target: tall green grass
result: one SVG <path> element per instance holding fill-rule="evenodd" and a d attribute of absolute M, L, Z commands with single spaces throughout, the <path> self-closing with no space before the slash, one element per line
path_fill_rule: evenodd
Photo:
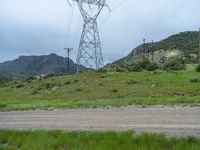
<path fill-rule="evenodd" d="M 172 97 L 173 96 L 169 97 L 160 97 L 140 98 L 128 98 L 104 100 L 103 99 L 95 100 L 70 100 L 66 101 L 62 100 L 48 100 L 50 101 L 44 100 L 32 100 L 28 101 L 24 100 L 18 101 L 8 101 L 10 100 L 2 101 L 0 103 L 0 111 L 24 110 L 31 110 L 40 109 L 44 110 L 53 109 L 64 109 L 69 108 L 67 109 L 87 108 L 108 107 L 119 107 L 124 106 L 135 105 L 145 107 L 156 105 L 161 105 L 172 106 L 176 105 L 189 106 L 200 106 L 200 96 L 192 96 L 176 97 L 178 96 Z"/>
<path fill-rule="evenodd" d="M 144 134 L 136 135 L 133 131 L 121 132 L 75 132 L 53 131 L 0 131 L 0 149 L 14 150 L 18 149 L 25 150 L 200 150 L 200 139 L 192 137 L 180 138 L 173 137 L 171 138 L 167 138 L 163 135 L 159 134 Z"/>

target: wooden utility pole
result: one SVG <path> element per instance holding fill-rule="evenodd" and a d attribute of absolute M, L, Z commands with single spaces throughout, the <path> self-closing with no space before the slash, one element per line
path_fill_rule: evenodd
<path fill-rule="evenodd" d="M 149 62 L 150 55 L 150 51 L 149 47 L 150 49 L 149 45 L 146 46 L 147 50 L 147 59 Z"/>
<path fill-rule="evenodd" d="M 65 51 L 66 49 L 68 56 L 68 64 L 67 62 L 68 68 L 68 75 L 70 72 L 70 52 L 74 49 L 72 48 L 64 48 Z"/>
<path fill-rule="evenodd" d="M 199 62 L 200 64 L 200 27 L 199 29 L 199 51 L 198 56 Z"/>
<path fill-rule="evenodd" d="M 143 61 L 145 61 L 146 55 L 146 39 L 144 37 L 143 42 Z"/>
<path fill-rule="evenodd" d="M 154 61 L 154 41 L 152 41 L 151 50 L 152 61 Z"/>

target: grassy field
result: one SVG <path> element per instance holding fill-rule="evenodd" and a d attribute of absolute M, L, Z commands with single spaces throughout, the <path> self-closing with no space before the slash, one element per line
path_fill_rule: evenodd
<path fill-rule="evenodd" d="M 119 150 L 134 150 L 132 149 L 139 150 L 200 150 L 200 139 L 192 137 L 182 138 L 178 138 L 174 137 L 170 138 L 166 138 L 164 135 L 156 134 L 144 134 L 136 135 L 133 131 L 121 132 L 118 133 L 114 132 L 74 132 L 52 131 L 0 131 L 0 150 L 13 150 L 18 149 L 25 150 L 29 149 L 30 150 L 37 150 L 41 149 L 50 150 L 64 150 L 62 149 L 71 150 L 114 150 L 112 149 Z"/>
<path fill-rule="evenodd" d="M 32 80 L 24 82 L 16 81 L 12 81 L 0 88 L 0 111 L 15 110 L 40 109 L 67 108 L 81 108 L 94 107 L 117 106 L 123 106 L 132 105 L 132 104 L 145 106 L 154 105 L 186 105 L 195 106 L 200 105 L 200 73 L 197 72 L 181 71 L 179 72 L 145 72 L 133 73 L 129 72 L 123 73 L 87 73 L 78 75 L 53 77 L 41 80 Z"/>

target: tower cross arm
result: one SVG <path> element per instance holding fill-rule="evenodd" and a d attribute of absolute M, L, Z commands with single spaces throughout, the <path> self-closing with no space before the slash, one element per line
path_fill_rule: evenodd
<path fill-rule="evenodd" d="M 105 0 L 72 0 L 80 3 L 84 3 L 93 5 L 97 5 L 104 6 L 105 4 Z"/>

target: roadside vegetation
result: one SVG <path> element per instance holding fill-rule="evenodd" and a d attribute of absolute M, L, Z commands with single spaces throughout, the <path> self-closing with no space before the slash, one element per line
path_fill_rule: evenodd
<path fill-rule="evenodd" d="M 158 105 L 179 105 L 200 106 L 200 76 L 199 72 L 191 71 L 172 71 L 168 72 L 160 71 L 155 71 L 149 72 L 143 71 L 145 72 L 116 72 L 102 73 L 98 72 L 94 73 L 85 73 L 77 75 L 37 78 L 30 77 L 23 81 L 11 81 L 3 84 L 0 89 L 0 111 L 20 110 L 39 109 L 71 108 L 79 108 L 115 106 L 120 107 L 120 106 L 135 105 L 145 106 Z"/>
<path fill-rule="evenodd" d="M 187 150 L 200 150 L 200 139 L 193 137 L 188 137 L 182 138 L 172 137 L 168 138 L 161 134 L 149 134 L 147 133 L 138 135 L 132 131 L 120 132 L 75 132 L 53 131 L 0 131 L 0 149 L 5 150 L 3 149 L 9 150 L 22 149 L 37 150 L 41 149 L 50 150 L 54 149 L 55 150 L 60 150 L 64 149 L 73 150 L 109 150 L 111 149 L 120 150 L 124 149 L 129 150 L 135 149 L 144 150 Z"/>

